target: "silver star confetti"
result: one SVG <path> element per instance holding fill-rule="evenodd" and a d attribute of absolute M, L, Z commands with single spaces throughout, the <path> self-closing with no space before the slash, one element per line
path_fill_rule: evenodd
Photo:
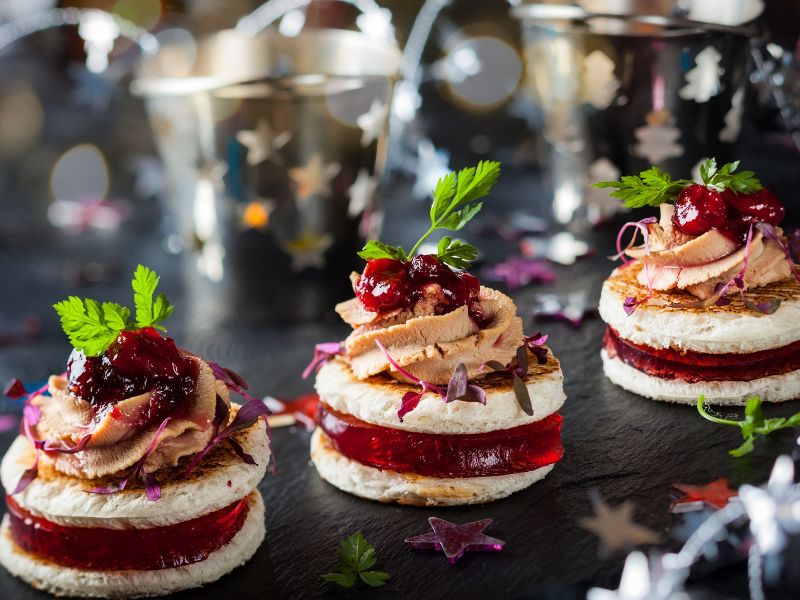
<path fill-rule="evenodd" d="M 242 130 L 236 133 L 236 139 L 247 148 L 247 165 L 254 166 L 260 164 L 266 160 L 271 159 L 283 163 L 283 158 L 275 152 L 285 146 L 291 138 L 291 133 L 287 131 L 275 135 L 267 120 L 263 119 L 259 119 L 254 130 Z"/>
<path fill-rule="evenodd" d="M 656 544 L 660 542 L 660 536 L 651 530 L 633 521 L 634 506 L 630 501 L 626 501 L 616 507 L 609 506 L 599 495 L 594 495 L 593 500 L 594 516 L 581 518 L 578 522 L 581 527 L 597 535 L 600 539 L 602 548 L 604 552 L 619 550 L 625 550 L 642 545 Z"/>
<path fill-rule="evenodd" d="M 361 145 L 365 147 L 367 146 L 379 137 L 384 128 L 387 114 L 387 105 L 374 98 L 371 104 L 369 110 L 361 115 L 357 119 L 357 125 L 362 129 Z"/>
<path fill-rule="evenodd" d="M 683 155 L 684 147 L 678 141 L 681 136 L 681 132 L 675 125 L 675 119 L 669 111 L 665 109 L 648 113 L 645 118 L 647 125 L 634 129 L 634 135 L 638 142 L 634 148 L 634 154 L 649 161 L 653 164 L 657 164 L 669 158 L 679 157 Z"/>
<path fill-rule="evenodd" d="M 705 103 L 712 97 L 718 94 L 721 88 L 720 83 L 720 77 L 724 74 L 724 70 L 720 65 L 722 56 L 717 49 L 709 45 L 697 54 L 695 58 L 695 67 L 686 72 L 686 85 L 679 90 L 678 95 L 684 100 L 693 100 L 698 103 Z"/>
<path fill-rule="evenodd" d="M 585 317 L 595 312 L 595 306 L 590 304 L 588 300 L 588 292 L 584 290 L 579 290 L 566 295 L 550 294 L 537 294 L 534 298 L 531 314 L 534 318 L 564 321 L 575 328 L 580 327 Z"/>
<path fill-rule="evenodd" d="M 304 201 L 314 195 L 318 195 L 327 196 L 330 192 L 330 182 L 339 172 L 341 168 L 340 164 L 335 162 L 327 164 L 323 163 L 321 155 L 315 152 L 303 167 L 295 167 L 289 169 L 289 177 L 297 184 L 297 196 L 300 201 Z"/>
<path fill-rule="evenodd" d="M 568 232 L 561 232 L 549 237 L 530 237 L 523 239 L 520 243 L 520 249 L 523 255 L 533 258 L 544 258 L 563 265 L 573 265 L 578 258 L 589 254 L 589 247 L 587 243 L 577 239 L 574 235 Z"/>
<path fill-rule="evenodd" d="M 282 244 L 283 249 L 292 257 L 292 270 L 296 272 L 302 271 L 308 268 L 324 269 L 327 264 L 325 254 L 332 245 L 334 240 L 332 235 L 328 233 L 320 235 L 309 232 L 306 232 L 297 238 Z"/>
<path fill-rule="evenodd" d="M 349 189 L 349 196 L 348 215 L 351 217 L 356 217 L 365 211 L 370 205 L 371 201 L 378 186 L 378 182 L 376 178 L 370 176 L 367 169 L 361 168 L 356 179 Z"/>
<path fill-rule="evenodd" d="M 592 588 L 588 591 L 587 600 L 689 600 L 689 596 L 684 592 L 681 580 L 681 574 L 664 567 L 669 561 L 670 555 L 665 556 L 663 561 L 657 558 L 649 559 L 644 553 L 636 551 L 629 554 L 625 562 L 618 590 L 608 590 L 600 588 Z"/>

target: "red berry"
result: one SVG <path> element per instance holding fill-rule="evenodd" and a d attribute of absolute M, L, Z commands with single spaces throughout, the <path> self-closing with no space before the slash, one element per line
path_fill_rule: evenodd
<path fill-rule="evenodd" d="M 779 199 L 765 187 L 755 192 L 748 194 L 738 194 L 728 189 L 723 193 L 725 200 L 731 208 L 742 216 L 745 221 L 762 221 L 776 226 L 784 219 L 785 208 Z"/>
<path fill-rule="evenodd" d="M 368 310 L 378 312 L 391 310 L 408 305 L 411 300 L 406 264 L 401 261 L 390 259 L 374 259 L 369 261 L 362 274 L 356 284 L 356 296 Z"/>
<path fill-rule="evenodd" d="M 683 189 L 676 200 L 673 222 L 680 232 L 690 235 L 700 235 L 714 228 L 724 228 L 729 218 L 729 210 L 725 201 L 720 193 L 697 184 L 693 184 Z"/>
<path fill-rule="evenodd" d="M 416 283 L 429 283 L 431 282 L 444 283 L 454 275 L 452 270 L 433 255 L 417 255 L 412 258 L 408 272 L 410 280 Z"/>

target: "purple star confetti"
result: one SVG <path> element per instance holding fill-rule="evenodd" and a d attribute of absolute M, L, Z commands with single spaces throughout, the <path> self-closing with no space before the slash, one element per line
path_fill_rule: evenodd
<path fill-rule="evenodd" d="M 506 542 L 489 536 L 483 532 L 493 524 L 493 519 L 485 519 L 460 525 L 431 516 L 428 520 L 433 531 L 405 539 L 414 549 L 429 549 L 442 550 L 450 563 L 454 564 L 468 551 L 499 552 L 504 548 Z"/>
<path fill-rule="evenodd" d="M 537 294 L 534 298 L 531 310 L 531 314 L 535 319 L 552 320 L 562 321 L 577 329 L 582 325 L 584 319 L 595 314 L 596 308 L 588 302 L 588 295 L 586 291 L 580 290 L 566 295 L 550 294 Z"/>
<path fill-rule="evenodd" d="M 546 283 L 554 282 L 557 277 L 555 273 L 544 260 L 526 258 L 517 255 L 507 257 L 505 261 L 498 263 L 483 270 L 483 278 L 488 281 L 503 282 L 511 290 L 515 290 L 536 281 Z"/>

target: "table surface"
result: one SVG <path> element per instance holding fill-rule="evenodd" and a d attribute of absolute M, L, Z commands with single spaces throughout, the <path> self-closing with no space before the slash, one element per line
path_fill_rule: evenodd
<path fill-rule="evenodd" d="M 274 431 L 277 474 L 265 478 L 260 487 L 267 507 L 267 540 L 250 562 L 215 584 L 177 596 L 189 598 L 287 598 L 352 597 L 485 598 L 488 593 L 508 597 L 579 598 L 590 585 L 616 588 L 624 554 L 601 555 L 596 537 L 578 526 L 578 518 L 592 514 L 590 494 L 595 489 L 612 505 L 627 500 L 636 504 L 635 519 L 662 535 L 665 549 L 678 547 L 671 534 L 682 518 L 668 513 L 671 483 L 701 484 L 723 476 L 735 484 L 765 481 L 775 456 L 792 448 L 792 432 L 763 441 L 751 456 L 735 461 L 726 452 L 740 443 L 737 429 L 713 426 L 699 417 L 694 408 L 649 401 L 623 391 L 603 378 L 599 350 L 604 326 L 595 315 L 576 330 L 562 323 L 525 323 L 529 332 L 541 329 L 550 334 L 551 347 L 562 363 L 568 399 L 562 411 L 565 457 L 542 483 L 490 505 L 440 509 L 385 505 L 351 497 L 319 479 L 308 457 L 309 432 L 293 427 Z M 63 370 L 69 348 L 49 305 L 71 293 L 127 302 L 129 274 L 138 260 L 160 271 L 165 290 L 177 308 L 169 331 L 182 346 L 242 373 L 255 392 L 289 399 L 311 390 L 311 384 L 299 378 L 316 342 L 342 339 L 347 329 L 333 314 L 313 323 L 277 325 L 209 320 L 203 307 L 214 301 L 198 291 L 183 259 L 163 253 L 155 228 L 138 225 L 126 227 L 112 237 L 96 235 L 65 237 L 49 231 L 0 239 L 0 270 L 4 287 L 0 299 L 0 331 L 16 327 L 25 314 L 41 315 L 44 326 L 41 336 L 29 344 L 0 347 L 0 382 L 15 376 L 31 382 Z M 426 531 L 429 515 L 459 522 L 490 518 L 495 522 L 489 533 L 508 542 L 503 553 L 470 553 L 453 567 L 439 552 L 409 550 L 402 539 Z M 380 590 L 364 588 L 344 592 L 320 579 L 333 563 L 338 542 L 359 529 L 377 549 L 378 567 L 392 574 L 388 585 Z M 596 253 L 570 267 L 555 267 L 560 276 L 554 284 L 532 286 L 513 294 L 523 315 L 536 293 L 589 289 L 591 302 L 596 303 L 602 280 L 612 268 L 608 260 L 616 227 L 608 226 L 585 234 Z M 711 597 L 747 597 L 743 562 L 736 560 L 713 572 L 698 572 L 692 588 Z M 788 194 L 798 187 L 797 156 L 786 153 L 755 154 L 748 167 L 768 169 L 778 193 Z M 521 204 L 520 189 L 536 194 L 537 179 L 528 173 L 509 171 L 499 186 L 487 211 L 503 212 Z M 385 236 L 388 241 L 402 241 L 416 230 L 407 224 L 423 213 L 408 197 L 403 185 L 396 188 L 395 215 Z M 75 290 L 67 275 L 83 262 L 99 260 L 119 275 Z M 44 597 L 0 569 L 0 598 L 30 599 Z M 494 260 L 513 251 L 507 244 L 488 236 L 468 234 Z M 797 406 L 768 407 L 769 415 L 788 414 Z M 15 432 L 0 434 L 0 451 L 9 445 Z M 0 409 L 18 411 L 16 404 L 5 400 Z M 792 597 L 791 591 L 776 590 L 773 597 Z"/>

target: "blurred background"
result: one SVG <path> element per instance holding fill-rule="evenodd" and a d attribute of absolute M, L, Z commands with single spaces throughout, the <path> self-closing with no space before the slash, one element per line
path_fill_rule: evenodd
<path fill-rule="evenodd" d="M 563 266 L 592 251 L 591 235 L 614 222 L 620 204 L 590 184 L 656 164 L 678 177 L 688 176 L 704 157 L 741 158 L 777 190 L 792 211 L 796 201 L 800 108 L 800 4 L 794 0 L 585 0 L 544 3 L 450 0 L 313 0 L 237 0 L 56 2 L 52 0 L 0 0 L 0 270 L 4 289 L 0 302 L 0 345 L 23 342 L 54 320 L 47 307 L 65 294 L 94 295 L 99 288 L 124 295 L 132 266 L 141 261 L 166 274 L 163 284 L 179 298 L 182 328 L 330 320 L 333 303 L 349 295 L 347 274 L 360 265 L 355 253 L 367 236 L 397 243 L 415 239 L 426 217 L 429 194 L 440 175 L 487 158 L 504 162 L 503 180 L 478 226 L 464 235 L 479 238 L 485 264 L 510 253 Z M 522 265 L 511 273 L 526 283 L 547 278 Z"/>

